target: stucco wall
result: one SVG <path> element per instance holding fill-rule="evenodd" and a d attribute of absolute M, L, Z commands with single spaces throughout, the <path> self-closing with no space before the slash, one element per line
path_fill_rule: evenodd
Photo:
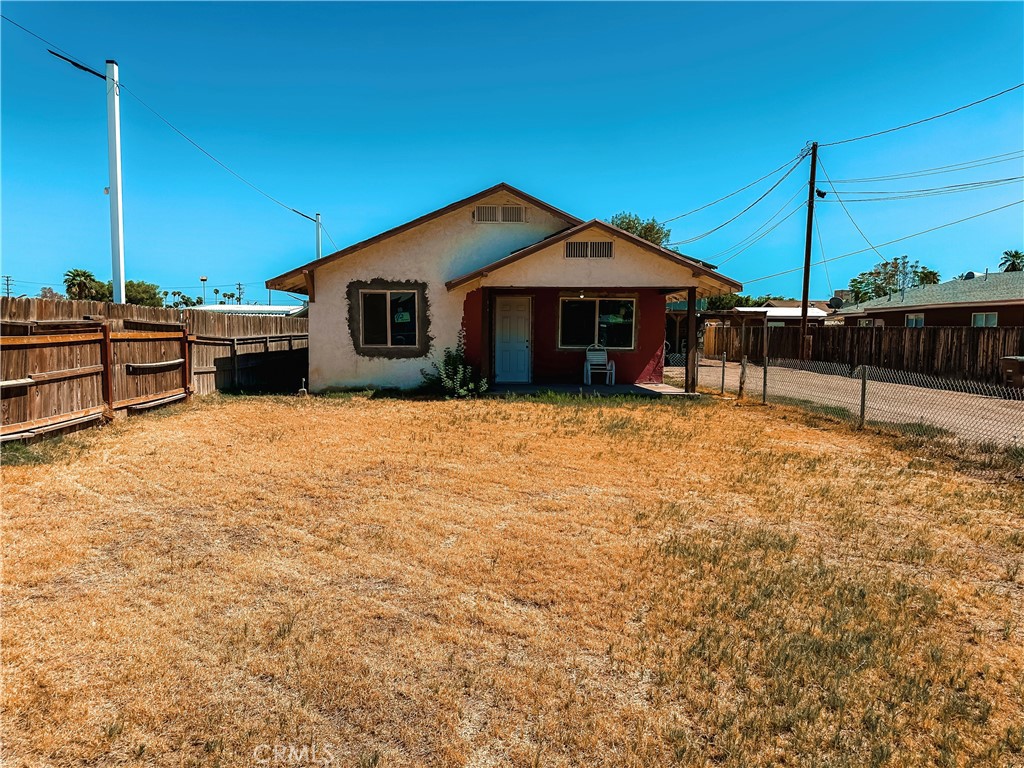
<path fill-rule="evenodd" d="M 587 258 L 565 259 L 565 243 L 558 242 L 527 257 L 507 265 L 478 281 L 478 285 L 488 287 L 534 286 L 539 287 L 616 287 L 620 286 L 649 287 L 705 287 L 700 279 L 692 274 L 689 269 L 622 238 L 611 236 L 602 229 L 586 230 L 572 237 L 571 241 L 606 241 L 611 239 L 613 243 L 613 257 L 608 259 Z"/>
<path fill-rule="evenodd" d="M 493 302 L 498 295 L 531 296 L 531 368 L 533 381 L 537 383 L 581 383 L 586 350 L 558 348 L 558 336 L 560 299 L 564 296 L 572 298 L 576 295 L 557 288 L 532 289 L 478 289 L 465 296 L 466 336 L 467 358 L 489 375 L 493 368 L 493 346 L 489 337 L 491 323 L 487 315 L 493 316 Z M 635 329 L 635 346 L 633 350 L 609 349 L 609 358 L 616 363 L 616 383 L 661 383 L 663 375 L 665 331 L 665 295 L 659 289 L 623 287 L 610 291 L 589 292 L 591 298 L 603 296 L 632 298 L 636 300 Z"/>
<path fill-rule="evenodd" d="M 493 262 L 517 250 L 565 228 L 568 223 L 540 209 L 527 205 L 527 224 L 476 224 L 472 218 L 474 205 L 453 212 L 315 270 L 316 300 L 309 307 L 310 342 L 309 349 L 310 388 L 314 391 L 371 385 L 414 387 L 422 381 L 421 372 L 446 347 L 454 345 L 461 325 L 464 299 L 470 287 L 449 292 L 444 283 Z M 379 281 L 418 281 L 426 284 L 426 299 L 432 342 L 425 356 L 400 359 L 357 355 L 347 324 L 349 309 L 347 287 L 353 281 Z M 477 202 L 480 204 L 526 204 L 504 191 Z"/>

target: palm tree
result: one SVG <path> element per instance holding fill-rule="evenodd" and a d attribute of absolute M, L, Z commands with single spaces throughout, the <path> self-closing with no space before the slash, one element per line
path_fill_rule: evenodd
<path fill-rule="evenodd" d="M 66 289 L 66 293 L 69 299 L 77 299 L 81 300 L 90 299 L 93 294 L 93 287 L 96 281 L 95 276 L 90 271 L 82 269 L 71 269 L 66 272 L 64 276 L 64 284 Z"/>
<path fill-rule="evenodd" d="M 1024 252 L 1015 249 L 1004 251 L 1000 263 L 1000 268 L 1005 272 L 1017 272 L 1024 271 Z"/>

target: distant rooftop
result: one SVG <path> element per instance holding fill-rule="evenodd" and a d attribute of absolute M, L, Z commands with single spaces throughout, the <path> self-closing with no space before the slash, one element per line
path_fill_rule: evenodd
<path fill-rule="evenodd" d="M 849 303 L 840 310 L 838 314 L 851 314 L 873 309 L 906 308 L 940 304 L 981 304 L 995 302 L 1018 301 L 1024 303 L 1024 272 L 993 272 L 986 275 L 977 273 L 973 279 L 957 279 L 934 285 L 921 286 L 908 289 L 904 292 L 896 291 L 892 295 L 857 303 Z"/>

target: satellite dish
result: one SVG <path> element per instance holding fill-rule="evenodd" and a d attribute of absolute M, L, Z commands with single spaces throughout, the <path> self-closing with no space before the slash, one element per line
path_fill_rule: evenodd
<path fill-rule="evenodd" d="M 832 309 L 836 310 L 840 309 L 844 306 L 844 302 L 839 296 L 834 296 L 828 300 L 827 305 Z"/>
<path fill-rule="evenodd" d="M 976 273 L 972 271 L 970 271 L 965 274 L 963 279 L 966 280 L 970 280 L 975 278 L 976 277 Z"/>

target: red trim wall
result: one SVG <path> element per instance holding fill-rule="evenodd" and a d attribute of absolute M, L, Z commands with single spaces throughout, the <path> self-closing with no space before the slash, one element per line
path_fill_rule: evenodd
<path fill-rule="evenodd" d="M 464 306 L 463 326 L 468 360 L 493 380 L 491 316 L 494 297 L 502 294 L 532 297 L 532 378 L 535 383 L 581 383 L 585 349 L 559 349 L 557 343 L 559 300 L 561 296 L 574 296 L 575 292 L 549 288 L 528 289 L 477 289 L 467 294 Z M 636 341 L 634 350 L 609 350 L 609 358 L 616 363 L 616 383 L 660 383 L 663 377 L 665 330 L 665 296 L 660 290 L 647 288 L 624 288 L 611 291 L 587 292 L 587 297 L 602 296 L 630 297 L 636 299 Z"/>

